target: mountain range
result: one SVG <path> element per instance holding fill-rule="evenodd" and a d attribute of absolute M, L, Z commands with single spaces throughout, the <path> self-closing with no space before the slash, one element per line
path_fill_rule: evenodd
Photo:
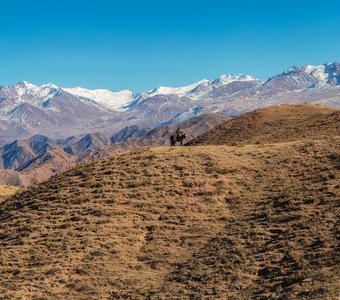
<path fill-rule="evenodd" d="M 129 126 L 137 126 L 141 128 L 154 128 L 164 125 L 172 125 L 180 123 L 192 117 L 207 113 L 216 113 L 234 116 L 259 108 L 282 103 L 296 103 L 311 102 L 340 108 L 340 63 L 333 62 L 317 66 L 307 65 L 300 67 L 293 67 L 281 74 L 272 77 L 265 81 L 246 75 L 223 75 L 213 80 L 201 80 L 188 86 L 175 88 L 161 86 L 147 92 L 138 93 L 127 90 L 115 92 L 103 89 L 91 90 L 78 87 L 74 88 L 62 88 L 50 83 L 40 86 L 35 85 L 25 81 L 12 86 L 0 86 L 0 146 L 17 139 L 25 139 L 37 134 L 56 139 L 92 132 L 100 132 L 111 135 Z"/>

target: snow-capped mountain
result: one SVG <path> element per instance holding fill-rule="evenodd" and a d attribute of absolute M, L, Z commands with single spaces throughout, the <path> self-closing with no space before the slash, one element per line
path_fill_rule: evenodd
<path fill-rule="evenodd" d="M 242 74 L 236 75 L 226 74 L 228 75 L 223 75 L 211 81 L 204 79 L 190 85 L 181 87 L 168 87 L 160 86 L 155 89 L 143 94 L 141 98 L 144 99 L 152 97 L 159 95 L 169 95 L 186 96 L 196 100 L 201 97 L 206 95 L 206 93 L 219 88 L 225 86 L 229 85 L 233 83 L 250 82 L 261 82 L 260 80 L 254 77 L 247 75 Z"/>
<path fill-rule="evenodd" d="M 52 84 L 48 84 L 39 86 L 26 82 L 22 82 L 12 86 L 4 86 L 0 87 L 0 126 L 4 129 L 0 131 L 0 145 L 3 141 L 7 141 L 17 138 L 24 138 L 34 134 L 38 134 L 43 133 L 51 136 L 55 136 L 76 132 L 83 132 L 85 127 L 89 127 L 88 123 L 96 119 L 111 118 L 114 113 L 93 100 L 85 98 L 78 98 L 68 93 L 62 89 Z"/>
<path fill-rule="evenodd" d="M 268 80 L 267 84 L 271 86 L 276 86 L 276 88 L 280 88 L 288 90 L 292 90 L 310 88 L 317 87 L 334 86 L 339 85 L 340 81 L 340 64 L 335 62 L 326 64 L 314 66 L 312 65 L 307 65 L 300 67 L 295 66 L 286 71 L 279 75 L 273 77 Z"/>
<path fill-rule="evenodd" d="M 283 103 L 292 103 L 313 102 L 331 106 L 340 107 L 340 64 L 335 62 L 317 66 L 307 65 L 299 67 L 293 67 L 280 74 L 263 81 L 248 75 L 224 75 L 212 80 L 204 79 L 183 87 L 168 87 L 160 86 L 148 92 L 138 94 L 128 90 L 115 92 L 103 89 L 91 90 L 79 87 L 73 88 L 63 88 L 50 83 L 41 86 L 35 85 L 25 81 L 12 86 L 0 86 L 0 145 L 16 138 L 25 138 L 34 134 L 43 134 L 53 137 L 62 137 L 85 132 L 102 131 L 109 133 L 117 132 L 124 127 L 137 125 L 143 128 L 150 128 L 159 126 L 163 124 L 175 124 L 197 115 L 213 112 L 226 114 L 234 116 L 258 108 Z"/>
<path fill-rule="evenodd" d="M 191 84 L 187 86 L 179 87 L 168 87 L 160 86 L 148 92 L 143 94 L 143 99 L 159 95 L 181 95 L 183 96 L 188 94 L 192 92 L 198 87 L 204 85 L 202 86 L 206 85 L 205 86 L 209 84 L 209 80 L 204 79 L 192 84 Z"/>
<path fill-rule="evenodd" d="M 260 81 L 260 80 L 254 77 L 247 75 L 242 74 L 236 75 L 226 74 L 228 75 L 222 75 L 218 78 L 213 81 L 212 84 L 216 87 L 225 85 L 230 84 L 234 82 L 245 82 L 256 81 Z"/>
<path fill-rule="evenodd" d="M 301 70 L 311 76 L 319 86 L 332 85 L 336 85 L 340 84 L 340 64 L 333 62 L 334 63 L 330 63 L 322 65 L 315 66 L 311 65 L 306 65 L 302 67 L 295 67 L 295 70 Z"/>
<path fill-rule="evenodd" d="M 23 103 L 30 102 L 40 104 L 45 101 L 55 96 L 59 93 L 60 89 L 58 87 L 51 83 L 40 86 L 35 85 L 30 83 L 26 81 L 20 83 L 12 86 L 5 86 L 1 87 L 1 96 L 2 102 L 6 101 L 8 102 L 12 102 L 13 104 L 18 103 Z"/>
<path fill-rule="evenodd" d="M 73 95 L 81 97 L 91 99 L 104 106 L 110 109 L 117 111 L 122 111 L 126 110 L 126 106 L 130 103 L 136 98 L 138 94 L 128 90 L 124 90 L 116 92 L 111 91 L 106 89 L 99 89 L 91 90 L 79 87 L 74 88 L 64 88 L 63 90 Z"/>

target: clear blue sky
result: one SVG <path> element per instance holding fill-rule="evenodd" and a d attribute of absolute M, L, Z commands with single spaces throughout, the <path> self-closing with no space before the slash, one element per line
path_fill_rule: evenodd
<path fill-rule="evenodd" d="M 281 72 L 293 65 L 318 64 L 333 61 L 340 61 L 340 1 L 287 0 L 283 1 L 231 1 L 213 0 L 207 1 L 166 0 L 122 1 L 88 0 L 28 1 L 8 0 L 1 1 L 0 34 L 0 85 L 11 84 L 24 80 L 39 84 L 51 82 L 64 87 L 81 86 L 89 88 L 108 88 L 113 90 L 128 89 L 139 91 L 148 90 L 159 85 L 178 86 L 189 84 L 203 78 L 212 79 L 222 74 L 231 73 L 245 73 L 264 79 Z"/>

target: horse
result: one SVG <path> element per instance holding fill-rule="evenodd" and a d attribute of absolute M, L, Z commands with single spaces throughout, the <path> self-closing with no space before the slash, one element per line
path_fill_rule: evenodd
<path fill-rule="evenodd" d="M 187 136 L 185 133 L 179 136 L 175 135 L 170 136 L 170 144 L 171 146 L 175 146 L 177 142 L 180 142 L 180 146 L 183 146 L 183 140 L 188 137 Z"/>

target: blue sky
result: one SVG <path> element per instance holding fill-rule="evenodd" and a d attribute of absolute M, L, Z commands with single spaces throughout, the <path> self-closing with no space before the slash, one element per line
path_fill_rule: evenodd
<path fill-rule="evenodd" d="M 294 65 L 317 64 L 333 61 L 340 61 L 340 1 L 300 1 L 296 0 L 274 1 L 221 1 L 217 0 L 203 1 L 198 0 L 190 1 L 182 0 L 160 1 L 107 1 L 103 0 L 83 1 L 62 0 L 54 1 L 26 1 L 8 0 L 1 2 L 0 35 L 0 85 L 12 84 L 25 80 L 38 84 L 51 82 L 64 87 L 81 86 L 89 88 L 108 88 L 112 90 L 129 89 L 136 91 L 148 90 L 159 85 L 176 86 L 185 85 L 204 78 L 211 79 L 226 73 L 244 73 L 264 79 L 281 72 Z"/>

